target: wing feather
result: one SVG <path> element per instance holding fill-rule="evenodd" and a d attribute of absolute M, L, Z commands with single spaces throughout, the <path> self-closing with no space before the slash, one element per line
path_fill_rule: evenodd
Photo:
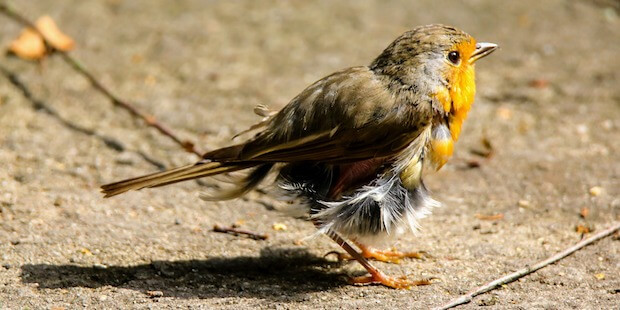
<path fill-rule="evenodd" d="M 204 158 L 224 162 L 290 162 L 307 161 L 330 162 L 350 162 L 392 155 L 400 151 L 416 138 L 431 121 L 430 105 L 411 100 L 412 96 L 399 95 L 389 88 L 389 79 L 383 79 L 366 67 L 354 67 L 328 76 L 316 82 L 310 86 L 270 119 L 264 130 L 254 138 L 245 143 L 207 153 Z"/>

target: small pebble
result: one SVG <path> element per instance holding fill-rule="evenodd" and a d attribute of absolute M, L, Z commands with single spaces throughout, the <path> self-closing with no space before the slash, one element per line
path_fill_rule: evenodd
<path fill-rule="evenodd" d="M 62 205 L 63 201 L 64 200 L 60 197 L 58 197 L 54 200 L 53 205 L 57 207 L 58 207 Z"/>
<path fill-rule="evenodd" d="M 596 197 L 597 196 L 601 195 L 603 191 L 603 188 L 599 186 L 595 186 L 591 188 L 590 187 L 589 194 Z"/>
<path fill-rule="evenodd" d="M 150 290 L 145 293 L 150 297 L 152 298 L 161 297 L 163 296 L 163 292 L 158 290 Z"/>
<path fill-rule="evenodd" d="M 106 265 L 97 263 L 92 266 L 96 269 L 98 269 L 103 270 L 109 268 Z"/>
<path fill-rule="evenodd" d="M 579 124 L 581 125 L 577 125 L 576 129 L 578 134 L 584 135 L 588 134 L 589 130 L 588 126 L 584 124 Z"/>
<path fill-rule="evenodd" d="M 279 231 L 283 231 L 287 229 L 287 226 L 285 224 L 281 223 L 274 223 L 272 227 L 274 230 Z"/>
<path fill-rule="evenodd" d="M 123 165 L 133 165 L 135 162 L 133 155 L 127 152 L 123 152 L 115 159 L 116 163 Z"/>
<path fill-rule="evenodd" d="M 525 200 L 519 200 L 518 202 L 518 206 L 523 208 L 527 208 L 531 205 L 529 201 Z"/>

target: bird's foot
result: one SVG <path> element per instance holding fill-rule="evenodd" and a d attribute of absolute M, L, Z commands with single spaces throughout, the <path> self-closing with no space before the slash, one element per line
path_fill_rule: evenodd
<path fill-rule="evenodd" d="M 432 284 L 430 280 L 410 280 L 405 277 L 400 277 L 396 278 L 387 276 L 381 272 L 371 273 L 370 275 L 366 276 L 355 277 L 350 279 L 351 283 L 358 285 L 380 284 L 389 287 L 396 289 L 410 289 L 414 286 L 428 285 Z"/>
<path fill-rule="evenodd" d="M 418 252 L 401 252 L 394 249 L 390 250 L 379 250 L 364 246 L 359 246 L 362 251 L 362 256 L 378 261 L 399 264 L 401 259 L 408 258 L 412 258 L 419 259 L 423 258 L 422 253 Z"/>
<path fill-rule="evenodd" d="M 369 262 L 368 259 L 358 252 L 341 237 L 335 232 L 331 231 L 327 234 L 347 252 L 350 257 L 356 260 L 367 270 L 370 275 L 366 276 L 351 278 L 351 283 L 360 285 L 371 284 L 378 284 L 397 289 L 408 289 L 414 286 L 425 285 L 431 284 L 430 280 L 424 280 L 414 281 L 406 279 L 406 277 L 393 278 L 385 275 Z M 327 254 L 335 253 L 339 258 L 345 258 L 347 254 L 341 254 L 337 252 L 331 252 Z M 362 245 L 359 245 L 361 250 L 368 249 L 368 248 Z"/>
<path fill-rule="evenodd" d="M 422 259 L 424 257 L 422 252 L 402 252 L 394 250 L 379 250 L 364 246 L 357 245 L 361 250 L 361 255 L 365 258 L 383 262 L 398 264 L 401 259 L 408 258 Z M 353 260 L 355 259 L 352 256 L 346 253 L 342 253 L 335 251 L 331 251 L 324 256 L 332 255 L 336 255 L 339 262 Z"/>

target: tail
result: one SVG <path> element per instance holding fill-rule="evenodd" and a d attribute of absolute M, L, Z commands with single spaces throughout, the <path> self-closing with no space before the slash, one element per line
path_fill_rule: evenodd
<path fill-rule="evenodd" d="M 145 188 L 157 187 L 193 179 L 246 169 L 258 165 L 255 163 L 223 163 L 217 162 L 204 161 L 194 164 L 180 167 L 161 172 L 151 174 L 104 185 L 101 188 L 105 198 L 115 196 L 131 190 L 139 190 Z M 264 172 L 258 181 L 251 182 L 252 187 L 259 183 L 269 171 L 271 164 L 267 170 L 263 163 L 256 171 Z M 245 192 L 252 188 L 244 188 Z M 252 178 L 257 179 L 256 174 Z"/>

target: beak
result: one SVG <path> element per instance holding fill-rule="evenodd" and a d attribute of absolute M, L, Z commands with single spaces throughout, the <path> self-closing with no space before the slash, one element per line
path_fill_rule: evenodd
<path fill-rule="evenodd" d="M 476 48 L 472 55 L 470 57 L 469 62 L 473 64 L 473 63 L 482 58 L 490 54 L 495 51 L 498 47 L 498 45 L 493 43 L 481 42 L 480 42 L 476 44 Z"/>

